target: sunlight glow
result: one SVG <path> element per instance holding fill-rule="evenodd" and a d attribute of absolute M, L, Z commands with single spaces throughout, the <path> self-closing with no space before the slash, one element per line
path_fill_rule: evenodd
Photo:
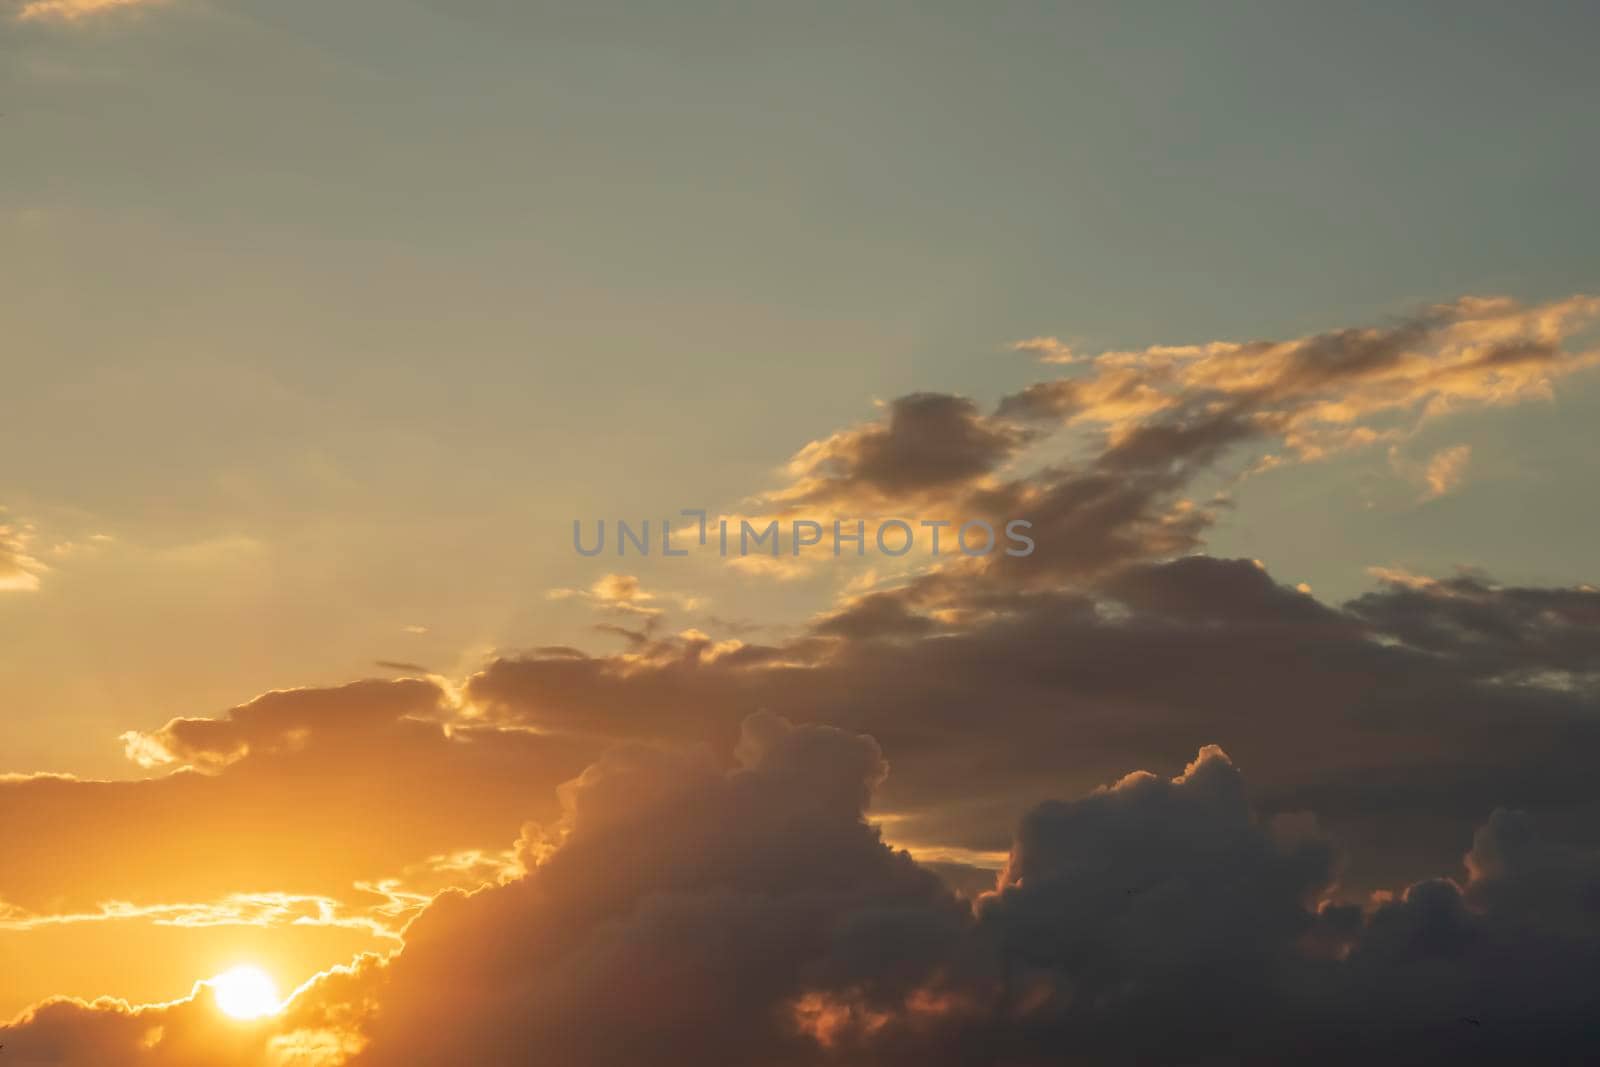
<path fill-rule="evenodd" d="M 249 1020 L 273 1014 L 281 1007 L 277 988 L 270 976 L 257 967 L 243 964 L 213 978 L 210 982 L 217 1007 L 226 1015 L 234 1019 Z"/>

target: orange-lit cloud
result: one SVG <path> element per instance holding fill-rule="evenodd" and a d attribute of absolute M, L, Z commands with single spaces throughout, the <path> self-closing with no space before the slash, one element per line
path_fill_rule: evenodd
<path fill-rule="evenodd" d="M 53 998 L 28 1009 L 0 1031 L 7 1036 L 5 1054 L 20 1064 L 109 1065 L 144 1067 L 341 1067 L 365 1045 L 360 1028 L 370 1010 L 368 997 L 382 966 L 377 957 L 366 957 L 350 965 L 331 968 L 294 990 L 281 1012 L 255 1020 L 229 1019 L 219 1008 L 207 980 L 196 982 L 186 996 L 166 1002 L 134 1006 L 120 999 Z"/>
<path fill-rule="evenodd" d="M 182 719 L 130 738 L 129 753 L 159 773 L 141 780 L 105 782 L 54 776 L 11 776 L 0 783 L 0 938 L 10 951 L 89 944 L 92 928 L 122 931 L 188 928 L 186 952 L 223 944 L 246 928 L 338 931 L 344 947 L 380 948 L 426 898 L 448 885 L 472 886 L 499 877 L 508 864 L 489 859 L 513 838 L 524 821 L 555 810 L 553 788 L 592 759 L 600 746 L 580 737 L 552 737 L 461 720 L 444 691 L 426 681 L 405 680 L 269 694 L 218 719 Z M 14 1007 L 29 969 L 0 969 L 0 1004 Z M 97 963 L 90 957 L 76 967 L 81 977 L 126 971 L 113 955 Z"/>
<path fill-rule="evenodd" d="M 1426 499 L 1438 498 L 1455 490 L 1463 483 L 1472 452 L 1471 445 L 1460 444 L 1436 451 L 1427 461 L 1424 475 L 1427 487 Z"/>
<path fill-rule="evenodd" d="M 1035 356 L 1041 363 L 1054 364 L 1068 364 L 1078 362 L 1082 357 L 1077 354 L 1070 345 L 1053 336 L 1042 336 L 1016 342 L 1010 346 L 1011 350 Z"/>
<path fill-rule="evenodd" d="M 1258 473 L 1386 442 L 1394 449 L 1425 423 L 1468 409 L 1550 398 L 1559 379 L 1600 364 L 1600 351 L 1584 341 L 1600 313 L 1600 297 L 1577 296 L 1530 307 L 1504 297 L 1464 299 L 1428 307 L 1390 326 L 1346 328 L 1284 341 L 1211 342 L 1102 353 L 1071 376 L 1040 382 L 1004 398 L 991 414 L 961 396 L 920 393 L 898 398 L 879 419 L 810 442 L 788 464 L 784 484 L 754 498 L 757 527 L 774 517 L 866 519 L 869 539 L 883 516 L 986 521 L 996 528 L 1015 516 L 1030 519 L 1038 551 L 1026 559 L 930 559 L 931 540 L 919 533 L 921 571 L 983 571 L 986 581 L 1043 584 L 1088 579 L 1135 560 L 1167 558 L 1198 549 L 1226 499 L 1195 499 L 1183 495 L 1204 475 Z M 813 574 L 819 553 L 793 555 L 784 543 L 778 560 L 755 556 L 732 561 L 747 572 L 783 579 Z M 1469 452 L 1439 453 L 1416 475 L 1432 498 L 1460 485 Z M 1023 344 L 1056 353 L 1059 342 L 1044 337 Z"/>
<path fill-rule="evenodd" d="M 16 17 L 21 20 L 54 20 L 72 22 L 122 9 L 156 4 L 163 0 L 27 0 L 21 6 Z"/>
<path fill-rule="evenodd" d="M 1158 417 L 1171 427 L 1224 416 L 1248 420 L 1264 438 L 1283 438 L 1300 458 L 1320 458 L 1339 434 L 1347 444 L 1365 444 L 1384 431 L 1368 422 L 1385 416 L 1436 417 L 1473 406 L 1504 404 L 1549 397 L 1556 379 L 1600 362 L 1600 349 L 1566 347 L 1600 316 L 1600 298 L 1582 295 L 1529 307 L 1503 297 L 1467 298 L 1426 308 L 1411 319 L 1390 326 L 1350 328 L 1286 341 L 1223 342 L 1106 353 L 1095 358 L 1090 374 L 1033 385 L 1001 402 L 1000 414 L 1032 420 L 1054 419 L 1105 426 L 1114 445 Z"/>
<path fill-rule="evenodd" d="M 685 611 L 694 611 L 704 607 L 704 598 L 677 593 L 657 593 L 645 589 L 637 576 L 610 572 L 595 581 L 586 589 L 558 588 L 547 591 L 546 598 L 552 600 L 576 600 L 589 603 L 598 611 L 613 614 L 635 616 L 645 621 L 647 627 L 652 627 L 665 613 L 664 602 L 672 602 Z"/>
<path fill-rule="evenodd" d="M 28 553 L 33 534 L 32 528 L 28 525 L 9 522 L 0 522 L 0 592 L 13 591 L 36 591 L 40 584 L 40 573 L 45 569 L 42 563 Z"/>

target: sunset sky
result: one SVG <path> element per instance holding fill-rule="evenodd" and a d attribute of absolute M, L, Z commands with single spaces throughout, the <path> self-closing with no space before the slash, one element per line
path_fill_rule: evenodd
<path fill-rule="evenodd" d="M 550 4 L 494 0 L 0 0 L 0 1064 L 268 1067 L 697 1063 L 735 1067 L 1176 1063 L 1600 1062 L 1600 603 L 1594 463 L 1600 443 L 1599 13 L 1588 4 Z M 933 553 L 921 521 L 1029 522 L 1031 555 Z M 694 546 L 694 510 L 783 530 L 776 557 Z M 867 523 L 867 552 L 794 549 L 794 521 Z M 918 530 L 906 555 L 877 551 L 874 532 L 894 517 Z M 617 519 L 657 533 L 648 555 L 616 553 Z M 590 558 L 572 540 L 605 519 L 613 540 Z M 687 555 L 663 557 L 662 518 Z"/>

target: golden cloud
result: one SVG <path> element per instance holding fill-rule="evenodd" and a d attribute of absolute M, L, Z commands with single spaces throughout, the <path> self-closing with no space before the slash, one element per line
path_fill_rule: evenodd
<path fill-rule="evenodd" d="M 122 9 L 152 5 L 163 0 L 27 0 L 21 7 L 17 15 L 18 20 L 31 21 L 54 20 L 72 22 Z"/>

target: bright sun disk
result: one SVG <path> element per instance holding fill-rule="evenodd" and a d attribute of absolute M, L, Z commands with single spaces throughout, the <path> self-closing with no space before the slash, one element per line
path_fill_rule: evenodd
<path fill-rule="evenodd" d="M 241 965 L 215 977 L 210 982 L 217 1007 L 231 1018 L 243 1020 L 255 1019 L 275 1013 L 281 1006 L 276 986 L 270 976 L 255 966 Z"/>

